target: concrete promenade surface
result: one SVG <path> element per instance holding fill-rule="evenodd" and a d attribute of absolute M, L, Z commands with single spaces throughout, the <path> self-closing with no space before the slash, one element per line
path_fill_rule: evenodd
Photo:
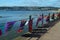
<path fill-rule="evenodd" d="M 39 40 L 60 40 L 60 20 L 58 23 L 51 28 L 48 32 L 49 33 L 47 33 L 40 38 Z"/>
<path fill-rule="evenodd" d="M 60 40 L 60 21 L 52 27 L 49 31 L 46 32 L 48 33 L 46 33 L 38 39 L 36 38 L 38 37 L 34 37 L 29 40 L 32 40 Z M 30 37 L 26 38 L 17 37 L 12 40 L 28 40 L 30 39 L 28 38 Z"/>

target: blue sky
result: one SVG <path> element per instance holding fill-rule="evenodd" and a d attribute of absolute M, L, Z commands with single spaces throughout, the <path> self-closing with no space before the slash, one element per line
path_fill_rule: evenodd
<path fill-rule="evenodd" d="M 51 6 L 56 7 L 60 7 L 60 0 L 0 0 L 0 6 Z"/>

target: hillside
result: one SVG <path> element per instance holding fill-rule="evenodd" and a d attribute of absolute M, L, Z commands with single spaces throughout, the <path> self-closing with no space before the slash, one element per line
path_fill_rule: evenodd
<path fill-rule="evenodd" d="M 26 11 L 26 10 L 30 11 L 41 10 L 58 10 L 60 8 L 54 7 L 0 7 L 0 10 L 5 10 L 16 11 Z"/>

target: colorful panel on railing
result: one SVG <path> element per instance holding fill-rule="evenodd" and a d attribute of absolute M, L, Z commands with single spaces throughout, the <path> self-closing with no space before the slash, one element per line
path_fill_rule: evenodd
<path fill-rule="evenodd" d="M 42 19 L 41 15 L 40 15 L 37 20 L 36 24 L 36 28 L 37 27 L 39 23 Z"/>
<path fill-rule="evenodd" d="M 5 32 L 10 31 L 16 21 L 12 21 L 14 22 L 7 22 L 5 28 Z"/>
<path fill-rule="evenodd" d="M 22 32 L 24 28 L 26 21 L 27 20 L 21 20 L 20 28 L 19 28 L 18 32 Z"/>

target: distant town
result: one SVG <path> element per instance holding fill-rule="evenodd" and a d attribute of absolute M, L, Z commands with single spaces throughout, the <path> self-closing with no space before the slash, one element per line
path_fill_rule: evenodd
<path fill-rule="evenodd" d="M 0 7 L 0 10 L 3 10 L 10 11 L 8 10 L 13 11 L 27 11 L 25 10 L 31 11 L 35 11 L 36 10 L 37 11 L 42 10 L 40 11 L 47 10 L 56 10 L 60 9 L 60 8 L 56 7 L 18 7 L 14 6 L 16 7 Z"/>

